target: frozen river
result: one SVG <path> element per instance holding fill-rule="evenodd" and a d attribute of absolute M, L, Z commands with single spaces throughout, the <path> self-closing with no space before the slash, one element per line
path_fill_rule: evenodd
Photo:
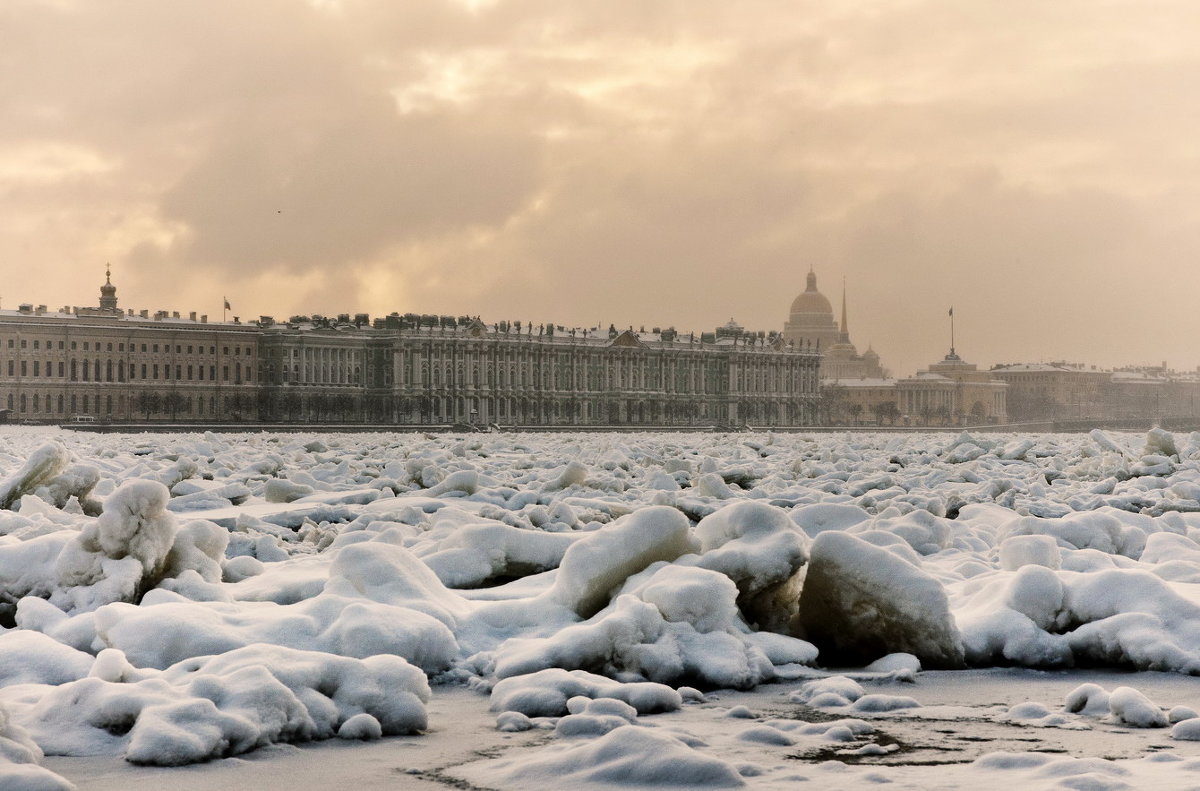
<path fill-rule="evenodd" d="M 234 434 L 96 435 L 13 426 L 0 436 L 0 691 L 0 788 L 207 788 L 438 787 L 511 789 L 581 787 L 855 787 L 883 783 L 902 788 L 1200 788 L 1200 542 L 1200 435 L 732 434 Z"/>

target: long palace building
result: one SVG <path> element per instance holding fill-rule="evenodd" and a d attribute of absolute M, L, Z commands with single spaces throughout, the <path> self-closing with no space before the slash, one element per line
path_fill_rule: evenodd
<path fill-rule="evenodd" d="M 82 417 L 105 421 L 164 421 L 199 423 L 241 421 L 395 424 L 610 425 L 811 425 L 817 418 L 820 354 L 813 345 L 788 342 L 778 333 L 749 333 L 732 323 L 700 336 L 667 330 L 578 329 L 506 322 L 486 324 L 477 318 L 395 313 L 372 321 L 365 315 L 297 316 L 279 324 L 267 316 L 255 322 L 209 322 L 206 316 L 118 309 L 115 287 L 107 276 L 98 307 L 51 309 L 30 305 L 0 312 L 0 407 L 16 420 L 61 422 Z"/>

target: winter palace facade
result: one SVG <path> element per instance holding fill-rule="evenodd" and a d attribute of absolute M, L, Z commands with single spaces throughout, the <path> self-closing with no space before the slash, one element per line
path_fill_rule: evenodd
<path fill-rule="evenodd" d="M 95 421 L 209 423 L 239 421 L 454 425 L 812 425 L 817 418 L 820 354 L 812 344 L 787 342 L 781 334 L 749 333 L 733 323 L 701 336 L 662 330 L 577 329 L 506 322 L 487 324 L 476 318 L 405 314 L 370 320 L 366 315 L 296 316 L 282 323 L 265 316 L 254 322 L 216 321 L 194 314 L 123 310 L 117 306 L 116 287 L 106 277 L 99 306 L 53 309 L 30 305 L 0 312 L 0 406 L 10 420 L 41 422 Z"/>

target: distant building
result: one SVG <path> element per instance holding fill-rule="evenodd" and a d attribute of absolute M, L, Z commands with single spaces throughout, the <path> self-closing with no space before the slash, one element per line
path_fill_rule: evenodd
<path fill-rule="evenodd" d="M 991 372 L 994 377 L 1008 384 L 1008 412 L 1013 421 L 1043 421 L 1059 419 L 1102 419 L 1107 412 L 1106 391 L 1113 373 L 1066 362 L 1009 364 L 992 367 Z"/>
<path fill-rule="evenodd" d="M 898 407 L 897 380 L 890 378 L 853 378 L 849 379 L 826 379 L 822 381 L 822 404 L 826 413 L 826 422 L 837 425 L 896 425 L 902 417 Z"/>
<path fill-rule="evenodd" d="M 117 305 L 116 288 L 107 272 L 99 307 L 65 308 L 53 312 L 44 305 L 23 304 L 16 310 L 0 311 L 0 405 L 9 409 L 14 420 L 63 421 L 75 415 L 125 420 L 148 415 L 160 419 L 207 420 L 252 412 L 257 385 L 259 327 L 237 324 L 208 323 L 207 316 L 181 318 L 178 313 L 122 312 Z"/>
<path fill-rule="evenodd" d="M 818 289 L 815 272 L 809 271 L 805 291 L 794 300 L 782 336 L 788 342 L 818 346 L 822 353 L 821 368 L 822 391 L 821 406 L 823 422 L 834 424 L 859 424 L 863 423 L 921 425 L 992 424 L 1006 422 L 1006 384 L 958 357 L 953 348 L 945 358 L 908 378 L 894 379 L 884 370 L 879 357 L 870 347 L 860 355 L 850 338 L 846 291 L 843 287 L 840 323 L 834 321 L 832 304 Z"/>
<path fill-rule="evenodd" d="M 784 339 L 798 346 L 805 345 L 819 346 L 821 351 L 825 351 L 838 340 L 839 329 L 833 317 L 833 309 L 828 299 L 818 291 L 815 273 L 811 269 L 807 276 L 806 289 L 793 300 L 788 319 L 785 323 L 783 333 Z"/>
<path fill-rule="evenodd" d="M 1194 421 L 1200 418 L 1200 376 L 1196 371 L 1181 372 L 1168 369 L 1166 365 L 1121 368 L 1116 370 L 1105 370 L 1075 362 L 1000 364 L 992 369 L 993 375 L 1009 384 L 1009 410 L 1013 420 L 1035 422 L 1084 420 L 1089 421 L 1169 420 Z"/>
<path fill-rule="evenodd" d="M 98 306 L 55 310 L 29 305 L 0 313 L 0 408 L 7 406 L 14 418 L 60 423 L 74 416 L 116 421 L 151 420 L 186 422 L 253 420 L 300 422 L 368 422 L 373 424 L 662 425 L 719 424 L 812 425 L 817 413 L 819 356 L 815 350 L 787 343 L 780 334 L 749 333 L 734 322 L 699 336 L 667 330 L 571 329 L 548 324 L 486 323 L 477 318 L 395 313 L 372 322 L 367 315 L 296 316 L 281 324 L 266 316 L 251 324 L 212 322 L 197 314 L 122 312 L 108 272 Z"/>
<path fill-rule="evenodd" d="M 849 336 L 845 287 L 843 289 L 840 324 L 833 319 L 833 309 L 828 299 L 818 291 L 815 272 L 810 271 L 807 276 L 806 289 L 793 302 L 783 332 L 783 339 L 798 346 L 807 345 L 818 347 L 822 354 L 821 375 L 822 380 L 839 380 L 859 378 L 877 379 L 885 376 L 878 354 L 870 348 L 860 355 Z"/>
<path fill-rule="evenodd" d="M 933 426 L 998 424 L 1007 422 L 1006 384 L 985 371 L 979 371 L 975 365 L 964 361 L 951 349 L 944 359 L 909 377 L 900 379 L 876 378 L 826 379 L 822 381 L 822 405 L 833 424 L 859 424 L 864 423 Z"/>
<path fill-rule="evenodd" d="M 1007 422 L 1007 385 L 987 371 L 980 371 L 975 364 L 965 362 L 952 347 L 945 357 L 912 377 L 897 382 L 899 408 L 910 422 L 926 425 L 1003 423 Z"/>

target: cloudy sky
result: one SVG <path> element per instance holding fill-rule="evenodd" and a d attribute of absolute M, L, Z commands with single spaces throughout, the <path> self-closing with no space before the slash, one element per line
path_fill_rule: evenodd
<path fill-rule="evenodd" d="M 750 329 L 780 329 L 810 267 L 835 305 L 848 283 L 851 333 L 861 350 L 871 343 L 894 373 L 908 374 L 947 352 L 947 307 L 955 305 L 959 353 L 978 364 L 1066 358 L 1104 365 L 1161 362 L 1189 368 L 1200 364 L 1200 8 L 1193 0 L 798 0 L 403 0 L 3 0 L 0 17 L 0 304 L 95 305 L 108 261 L 124 307 L 206 312 L 217 317 L 227 295 L 238 315 L 413 311 L 576 325 L 667 326 L 699 331 L 735 318 Z"/>

